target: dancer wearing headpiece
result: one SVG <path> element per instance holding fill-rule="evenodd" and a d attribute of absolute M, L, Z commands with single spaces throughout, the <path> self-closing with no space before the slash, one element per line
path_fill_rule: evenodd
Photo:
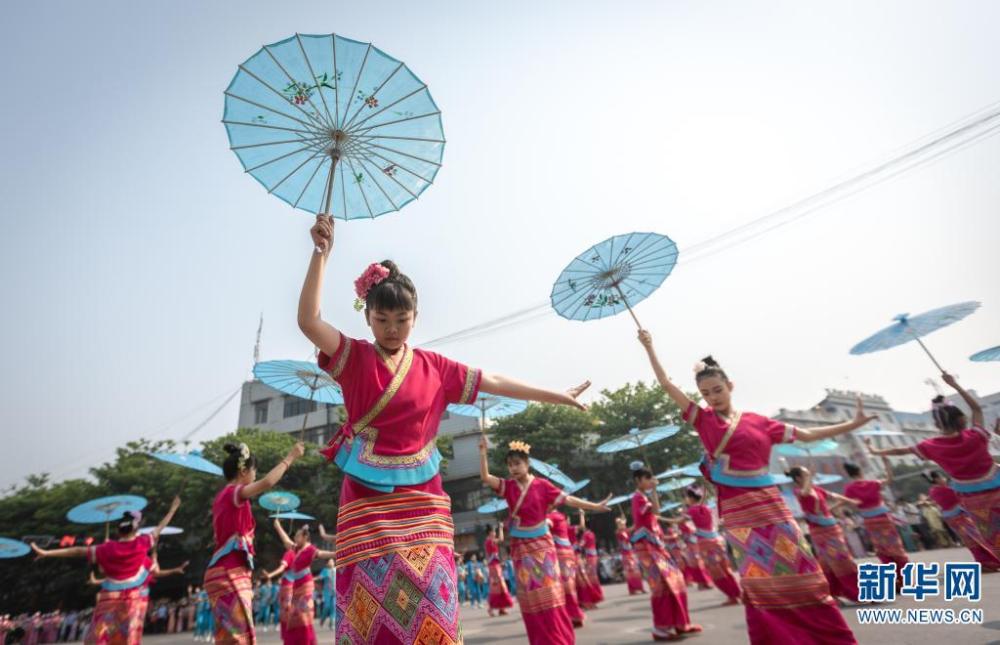
<path fill-rule="evenodd" d="M 941 509 L 941 516 L 950 528 L 970 551 L 976 561 L 981 563 L 983 572 L 990 572 L 1000 570 L 1000 560 L 986 541 L 973 518 L 961 505 L 961 497 L 949 486 L 946 476 L 937 471 L 932 471 L 926 478 L 932 485 L 928 492 L 931 503 L 935 504 Z"/>
<path fill-rule="evenodd" d="M 599 603 L 604 601 L 604 595 L 598 573 L 599 560 L 595 534 L 587 527 L 584 513 L 581 509 L 578 514 L 577 537 L 578 552 L 580 556 L 580 566 L 578 570 L 577 592 L 580 605 L 585 609 L 595 609 Z"/>
<path fill-rule="evenodd" d="M 857 642 L 829 591 L 829 586 L 800 529 L 768 470 L 772 445 L 796 440 L 808 442 L 847 433 L 862 426 L 873 418 L 865 414 L 859 399 L 854 420 L 830 426 L 802 429 L 752 413 L 736 411 L 730 402 L 734 384 L 712 358 L 708 357 L 695 367 L 695 382 L 708 407 L 700 407 L 669 379 L 655 352 L 651 335 L 645 329 L 638 334 L 657 379 L 670 397 L 684 412 L 684 417 L 696 430 L 706 452 L 701 470 L 717 488 L 719 510 L 727 540 L 733 549 L 741 582 L 748 632 L 751 643 L 852 643 Z"/>
<path fill-rule="evenodd" d="M 305 335 L 319 350 L 319 365 L 341 386 L 348 418 L 323 452 L 345 472 L 338 512 L 336 556 L 338 616 L 336 643 L 367 643 L 393 639 L 402 643 L 429 642 L 451 643 L 460 640 L 451 502 L 442 486 L 439 470 L 441 456 L 435 443 L 440 419 L 448 404 L 474 402 L 480 391 L 512 398 L 583 407 L 575 398 L 589 386 L 588 382 L 565 393 L 536 388 L 499 375 L 486 374 L 429 351 L 412 348 L 407 341 L 418 315 L 417 291 L 412 281 L 390 260 L 370 265 L 355 282 L 356 309 L 363 311 L 374 341 L 349 338 L 320 317 L 323 275 L 334 240 L 334 223 L 328 215 L 319 215 L 311 233 L 314 248 L 299 301 L 298 324 Z M 399 604 L 401 591 L 415 602 Z"/>
<path fill-rule="evenodd" d="M 499 525 L 489 528 L 484 547 L 487 561 L 489 590 L 488 595 L 488 613 L 491 618 L 496 610 L 501 615 L 506 615 L 508 609 L 513 606 L 513 600 L 508 590 L 503 574 L 500 558 L 500 545 L 504 540 L 503 526 Z"/>
<path fill-rule="evenodd" d="M 689 486 L 685 491 L 686 513 L 695 527 L 696 544 L 700 555 L 715 586 L 728 597 L 725 605 L 738 604 L 741 594 L 740 586 L 732 570 L 724 541 L 716 529 L 716 523 L 711 509 L 703 503 L 703 490 Z"/>
<path fill-rule="evenodd" d="M 180 498 L 175 496 L 166 514 L 150 535 L 141 535 L 137 532 L 141 525 L 142 513 L 128 511 L 118 525 L 118 538 L 96 546 L 84 546 L 44 550 L 32 542 L 31 546 L 38 558 L 88 558 L 90 562 L 99 566 L 106 576 L 101 585 L 89 630 L 85 638 L 86 643 L 121 645 L 136 645 L 141 643 L 148 600 L 148 580 L 151 575 L 152 562 L 148 557 L 150 550 L 154 548 L 162 531 L 170 522 L 180 505 Z"/>
<path fill-rule="evenodd" d="M 845 536 L 839 522 L 832 513 L 837 507 L 846 504 L 856 506 L 858 501 L 825 489 L 814 483 L 812 474 L 806 467 L 796 466 L 789 469 L 786 473 L 794 482 L 796 495 L 804 514 L 812 541 L 814 553 L 827 579 L 832 595 L 844 598 L 853 602 L 858 603 L 857 565 L 846 542 Z M 829 505 L 827 499 L 832 499 L 833 503 Z"/>
<path fill-rule="evenodd" d="M 903 585 L 902 569 L 909 561 L 900 535 L 892 515 L 882 495 L 882 487 L 892 486 L 893 476 L 892 469 L 887 459 L 882 457 L 886 479 L 866 479 L 860 466 L 849 462 L 844 464 L 844 469 L 851 480 L 844 488 L 844 496 L 859 501 L 857 513 L 862 516 L 865 529 L 877 555 L 883 564 L 896 563 L 896 586 L 898 591 Z"/>
<path fill-rule="evenodd" d="M 296 531 L 294 540 L 288 537 L 278 518 L 274 520 L 274 528 L 287 552 L 281 563 L 275 570 L 264 574 L 270 579 L 281 576 L 281 597 L 280 632 L 282 641 L 287 645 L 314 645 L 317 639 L 314 631 L 315 609 L 315 584 L 311 569 L 312 561 L 317 558 L 328 559 L 334 556 L 334 552 L 317 549 L 311 542 L 311 529 L 307 523 Z"/>
<path fill-rule="evenodd" d="M 268 491 L 278 483 L 294 462 L 304 454 L 303 443 L 296 443 L 284 458 L 263 478 L 257 480 L 257 458 L 245 443 L 231 444 L 223 446 L 227 454 L 222 467 L 227 483 L 215 497 L 212 508 L 214 537 L 216 549 L 209 561 L 204 578 L 204 586 L 211 604 L 214 639 L 216 643 L 233 643 L 242 645 L 256 642 L 252 603 L 252 572 L 254 564 L 254 545 L 255 523 L 250 503 L 251 499 Z"/>
<path fill-rule="evenodd" d="M 530 445 L 519 441 L 510 442 L 505 460 L 510 474 L 510 479 L 501 479 L 489 473 L 486 438 L 482 437 L 480 444 L 480 468 L 482 481 L 508 502 L 512 556 L 520 583 L 517 591 L 518 602 L 527 631 L 529 642 L 533 645 L 562 645 L 575 642 L 572 622 L 566 611 L 563 585 L 559 577 L 558 557 L 546 516 L 554 508 L 562 504 L 579 509 L 604 512 L 611 510 L 605 505 L 610 496 L 600 503 L 593 503 L 568 495 L 546 479 L 531 475 L 529 469 Z"/>
<path fill-rule="evenodd" d="M 580 606 L 576 587 L 580 562 L 569 536 L 571 530 L 566 516 L 558 510 L 553 510 L 547 514 L 547 521 L 555 547 L 558 561 L 560 578 L 565 596 L 565 603 L 566 611 L 574 628 L 582 627 L 585 622 L 585 615 Z"/>
<path fill-rule="evenodd" d="M 884 456 L 914 454 L 922 459 L 935 462 L 951 479 L 950 487 L 958 494 L 962 507 L 976 523 L 994 558 L 1000 557 L 1000 469 L 989 451 L 990 433 L 985 430 L 983 411 L 977 400 L 958 383 L 952 375 L 943 372 L 942 380 L 957 391 L 971 411 L 971 421 L 961 409 L 939 396 L 933 400 L 932 416 L 942 436 L 924 440 L 909 448 L 874 449 L 869 444 L 869 450 L 873 455 Z"/>
<path fill-rule="evenodd" d="M 642 574 L 637 562 L 632 544 L 630 539 L 631 535 L 627 528 L 625 516 L 618 516 L 616 520 L 616 540 L 618 544 L 623 570 L 627 585 L 629 595 L 645 593 Z"/>
<path fill-rule="evenodd" d="M 650 590 L 650 600 L 653 618 L 652 638 L 657 641 L 678 640 L 686 635 L 701 632 L 702 626 L 690 622 L 685 581 L 677 563 L 668 555 L 662 540 L 662 533 L 659 523 L 668 521 L 659 515 L 660 502 L 656 489 L 657 482 L 651 471 L 640 460 L 630 464 L 636 490 L 631 499 L 633 530 L 631 538 L 639 565 Z"/>

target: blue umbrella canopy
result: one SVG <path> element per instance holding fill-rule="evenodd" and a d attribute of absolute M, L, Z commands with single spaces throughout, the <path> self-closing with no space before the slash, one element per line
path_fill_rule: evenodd
<path fill-rule="evenodd" d="M 166 536 L 182 534 L 184 531 L 182 528 L 170 526 L 166 526 L 160 533 L 161 536 Z M 141 535 L 145 535 L 152 534 L 155 530 L 154 526 L 140 528 L 137 532 Z"/>
<path fill-rule="evenodd" d="M 666 492 L 680 489 L 688 486 L 694 483 L 695 479 L 691 477 L 681 477 L 683 478 L 673 479 L 657 486 L 656 489 L 659 492 Z"/>
<path fill-rule="evenodd" d="M 181 466 L 188 469 L 217 476 L 223 476 L 223 471 L 220 467 L 204 458 L 200 451 L 190 451 L 192 452 L 177 454 L 178 453 L 156 452 L 147 453 L 152 457 L 158 460 L 168 463 Z"/>
<path fill-rule="evenodd" d="M 425 84 L 401 62 L 370 44 L 332 34 L 318 35 L 299 34 L 266 46 L 241 64 L 226 90 L 224 119 L 231 147 L 246 170 L 271 193 L 294 207 L 313 213 L 329 213 L 340 219 L 373 218 L 398 210 L 419 196 L 433 181 L 441 165 L 445 142 L 440 113 Z"/>
<path fill-rule="evenodd" d="M 983 350 L 970 356 L 970 360 L 977 362 L 1000 361 L 1000 344 L 998 346 Z"/>
<path fill-rule="evenodd" d="M 607 501 L 607 505 L 610 506 L 616 505 L 630 500 L 634 493 L 626 494 L 614 497 Z"/>
<path fill-rule="evenodd" d="M 30 547 L 22 541 L 8 538 L 0 537 L 0 559 L 11 559 L 24 556 L 30 552 Z"/>
<path fill-rule="evenodd" d="M 880 426 L 876 426 L 876 427 L 863 430 L 854 431 L 853 434 L 857 436 L 866 437 L 896 437 L 905 436 L 905 432 L 884 429 Z"/>
<path fill-rule="evenodd" d="M 799 457 L 807 457 L 817 455 L 834 453 L 839 449 L 839 445 L 834 439 L 824 439 L 824 440 L 808 443 L 778 444 L 775 448 L 776 452 L 784 456 Z"/>
<path fill-rule="evenodd" d="M 822 473 L 818 473 L 813 478 L 813 482 L 819 485 L 827 485 L 837 483 L 844 479 L 841 475 Z"/>
<path fill-rule="evenodd" d="M 275 519 L 304 520 L 315 520 L 315 517 L 307 514 L 295 511 L 290 511 L 286 512 L 282 512 L 273 514 L 268 517 Z"/>
<path fill-rule="evenodd" d="M 450 412 L 462 416 L 477 417 L 483 420 L 506 417 L 524 411 L 528 405 L 526 401 L 481 392 L 473 404 L 451 404 L 446 408 Z"/>
<path fill-rule="evenodd" d="M 529 458 L 530 467 L 535 470 L 543 476 L 553 481 L 562 487 L 568 487 L 574 485 L 574 480 L 563 473 L 555 466 L 534 458 Z"/>
<path fill-rule="evenodd" d="M 497 513 L 508 508 L 508 502 L 504 499 L 496 498 L 478 507 L 477 510 L 480 514 L 490 514 Z"/>
<path fill-rule="evenodd" d="M 699 468 L 700 462 L 695 462 L 684 466 L 673 468 L 656 475 L 657 479 L 682 476 L 691 477 L 701 477 L 701 472 Z"/>
<path fill-rule="evenodd" d="M 301 502 L 299 497 L 291 492 L 283 491 L 273 491 L 262 495 L 259 499 L 260 505 L 267 510 L 278 512 L 294 511 L 300 506 Z"/>
<path fill-rule="evenodd" d="M 588 477 L 578 482 L 574 482 L 572 485 L 564 487 L 564 492 L 571 495 L 586 487 L 591 481 Z"/>
<path fill-rule="evenodd" d="M 121 519 L 126 512 L 132 511 L 136 512 L 144 509 L 148 501 L 143 497 L 132 495 L 117 495 L 98 498 L 89 501 L 72 508 L 67 514 L 67 519 L 72 522 L 80 524 L 103 524 Z"/>
<path fill-rule="evenodd" d="M 660 507 L 660 512 L 666 512 L 677 508 L 681 506 L 681 503 L 677 502 L 667 502 Z"/>
<path fill-rule="evenodd" d="M 912 317 L 908 314 L 899 314 L 893 318 L 896 322 L 857 344 L 850 350 L 851 354 L 859 355 L 888 349 L 915 340 L 941 372 L 945 371 L 919 338 L 961 320 L 975 312 L 981 304 L 975 301 L 968 301 L 935 309 Z"/>
<path fill-rule="evenodd" d="M 597 453 L 612 453 L 639 448 L 668 438 L 680 432 L 680 427 L 675 425 L 667 425 L 641 430 L 634 428 L 626 434 L 604 443 L 597 447 Z"/>
<path fill-rule="evenodd" d="M 640 233 L 636 232 L 612 237 L 592 247 L 572 260 L 557 279 L 552 289 L 551 302 L 553 309 L 564 318 L 580 321 L 595 320 L 629 310 L 638 327 L 640 325 L 631 308 L 649 296 L 661 285 L 676 264 L 678 253 L 676 245 L 669 237 L 654 233 Z"/>
<path fill-rule="evenodd" d="M 253 370 L 254 376 L 263 383 L 283 393 L 321 403 L 336 405 L 344 403 L 341 389 L 326 372 L 313 363 L 294 360 L 274 360 L 255 364 Z"/>

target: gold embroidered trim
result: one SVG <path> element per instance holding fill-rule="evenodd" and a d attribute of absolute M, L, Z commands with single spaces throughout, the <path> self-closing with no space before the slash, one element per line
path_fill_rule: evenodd
<path fill-rule="evenodd" d="M 341 333 L 342 342 L 347 342 L 333 369 L 329 372 L 332 379 L 337 379 L 341 374 L 345 367 L 351 351 L 353 340 L 342 334 Z"/>
<path fill-rule="evenodd" d="M 467 372 L 463 392 L 457 404 L 469 404 L 474 389 L 479 377 L 480 371 L 477 369 L 467 368 Z"/>
<path fill-rule="evenodd" d="M 362 440 L 361 454 L 359 458 L 361 462 L 386 466 L 393 466 L 400 467 L 421 465 L 428 460 L 436 445 L 434 440 L 430 441 L 416 453 L 404 455 L 380 455 L 373 452 L 379 430 L 374 427 L 368 427 L 355 435 Z"/>
<path fill-rule="evenodd" d="M 413 353 L 411 349 L 407 346 L 402 360 L 398 369 L 388 387 L 377 402 L 360 421 L 354 424 L 354 431 L 356 435 L 364 432 L 375 417 L 377 417 L 386 407 L 399 390 L 412 364 Z M 377 429 L 374 434 L 377 436 Z"/>
<path fill-rule="evenodd" d="M 713 458 L 718 459 L 720 455 L 729 442 L 736 430 L 741 419 L 742 413 L 736 412 L 733 416 L 726 433 L 725 433 L 716 449 L 713 453 Z"/>

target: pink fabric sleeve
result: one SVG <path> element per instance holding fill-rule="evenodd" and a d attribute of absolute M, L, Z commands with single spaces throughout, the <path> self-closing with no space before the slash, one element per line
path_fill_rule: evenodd
<path fill-rule="evenodd" d="M 911 452 L 912 452 L 919 457 L 925 460 L 931 460 L 931 458 L 924 449 L 930 444 L 930 440 L 925 439 L 910 447 Z"/>
<path fill-rule="evenodd" d="M 539 479 L 541 498 L 546 505 L 550 507 L 559 505 L 566 496 L 566 493 L 546 479 Z"/>
<path fill-rule="evenodd" d="M 240 492 L 244 486 L 242 485 L 233 485 L 232 497 L 231 498 L 234 507 L 239 508 L 244 502 L 240 495 Z"/>
<path fill-rule="evenodd" d="M 795 436 L 796 426 L 772 419 L 767 419 L 766 432 L 772 444 L 789 443 L 795 441 Z"/>
<path fill-rule="evenodd" d="M 969 432 L 976 438 L 981 440 L 983 444 L 988 444 L 990 440 L 990 436 L 989 432 L 980 426 L 974 425 L 969 428 Z"/>
<path fill-rule="evenodd" d="M 350 378 L 356 370 L 359 363 L 357 359 L 359 347 L 361 343 L 341 333 L 341 344 L 331 357 L 321 351 L 317 358 L 317 365 L 329 374 L 331 378 L 339 383 L 341 377 Z"/>
<path fill-rule="evenodd" d="M 697 429 L 699 429 L 699 424 L 703 414 L 703 410 L 696 403 L 692 401 L 682 415 L 683 419 Z"/>
<path fill-rule="evenodd" d="M 454 404 L 466 404 L 474 402 L 478 394 L 482 375 L 480 370 L 474 369 L 433 352 L 427 352 L 426 354 L 431 363 L 435 365 L 442 383 L 446 402 Z"/>

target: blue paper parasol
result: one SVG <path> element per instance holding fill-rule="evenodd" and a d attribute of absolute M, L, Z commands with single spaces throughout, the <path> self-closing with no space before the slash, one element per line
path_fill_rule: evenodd
<path fill-rule="evenodd" d="M 970 360 L 977 362 L 1000 361 L 1000 346 L 996 346 L 976 353 L 970 356 Z"/>
<path fill-rule="evenodd" d="M 29 553 L 31 549 L 28 545 L 21 541 L 8 538 L 0 537 L 0 559 L 11 559 L 24 556 Z"/>
<path fill-rule="evenodd" d="M 667 425 L 641 430 L 634 428 L 626 434 L 604 443 L 597 447 L 597 452 L 606 454 L 635 449 L 666 439 L 680 432 L 680 427 L 675 425 Z"/>
<path fill-rule="evenodd" d="M 316 518 L 307 514 L 295 511 L 290 511 L 286 512 L 282 512 L 273 514 L 268 517 L 275 519 L 304 520 L 315 520 Z"/>
<path fill-rule="evenodd" d="M 808 443 L 779 444 L 775 447 L 775 451 L 784 456 L 795 457 L 810 457 L 816 455 L 835 453 L 839 449 L 839 445 L 834 439 L 825 439 L 816 442 Z"/>
<path fill-rule="evenodd" d="M 941 372 L 946 372 L 919 338 L 961 320 L 979 309 L 980 303 L 975 301 L 969 301 L 932 310 L 913 317 L 908 314 L 901 314 L 894 317 L 895 323 L 857 344 L 850 350 L 851 354 L 858 355 L 888 349 L 915 340 Z"/>
<path fill-rule="evenodd" d="M 563 473 L 555 466 L 534 458 L 529 458 L 530 466 L 544 477 L 553 481 L 562 487 L 568 487 L 574 484 L 574 480 Z"/>
<path fill-rule="evenodd" d="M 634 493 L 626 494 L 614 497 L 607 501 L 607 505 L 610 506 L 617 505 L 630 500 Z"/>
<path fill-rule="evenodd" d="M 445 143 L 439 110 L 424 83 L 403 64 L 372 45 L 334 35 L 297 35 L 266 46 L 241 64 L 225 92 L 224 121 L 232 148 L 247 171 L 273 194 L 294 207 L 313 213 L 331 214 L 340 219 L 372 218 L 401 209 L 431 185 L 440 167 Z"/>
<path fill-rule="evenodd" d="M 689 477 L 701 477 L 702 474 L 699 468 L 700 462 L 695 462 L 684 466 L 673 468 L 656 475 L 657 479 L 682 476 Z"/>
<path fill-rule="evenodd" d="M 588 477 L 578 482 L 574 482 L 572 485 L 564 487 L 564 492 L 570 495 L 574 494 L 580 490 L 586 487 L 591 481 Z"/>
<path fill-rule="evenodd" d="M 667 502 L 660 507 L 660 512 L 666 512 L 672 510 L 681 506 L 681 503 L 677 502 Z"/>
<path fill-rule="evenodd" d="M 326 372 L 313 363 L 294 360 L 276 360 L 255 364 L 253 371 L 256 378 L 266 385 L 283 393 L 316 402 L 337 405 L 344 403 L 341 389 Z M 300 431 L 300 441 L 303 440 L 309 412 L 307 407 Z"/>
<path fill-rule="evenodd" d="M 478 507 L 477 512 L 481 514 L 490 514 L 497 513 L 508 508 L 508 502 L 504 499 L 497 498 Z"/>
<path fill-rule="evenodd" d="M 526 401 L 485 393 L 479 393 L 475 402 L 471 404 L 452 404 L 448 406 L 447 410 L 452 413 L 464 416 L 480 418 L 480 429 L 485 431 L 486 419 L 500 418 L 523 412 L 527 407 Z"/>
<path fill-rule="evenodd" d="M 630 233 L 613 237 L 592 247 L 571 261 L 556 280 L 551 293 L 551 305 L 559 315 L 570 320 L 587 321 L 615 315 L 627 309 L 638 327 L 642 327 L 631 308 L 653 293 L 671 272 L 677 260 L 678 252 L 676 245 L 669 237 L 653 233 Z"/>
<path fill-rule="evenodd" d="M 884 429 L 880 426 L 876 426 L 876 427 L 868 429 L 856 431 L 852 432 L 855 436 L 870 437 L 896 437 L 905 436 L 905 432 Z"/>
<path fill-rule="evenodd" d="M 301 502 L 299 497 L 291 492 L 281 491 L 273 491 L 262 495 L 259 499 L 260 505 L 267 510 L 281 513 L 284 512 L 294 511 L 299 508 Z"/>
<path fill-rule="evenodd" d="M 813 480 L 814 483 L 821 486 L 837 483 L 843 480 L 841 475 L 822 473 L 814 475 Z"/>
<path fill-rule="evenodd" d="M 681 477 L 683 478 L 673 479 L 657 486 L 656 489 L 659 492 L 667 492 L 684 488 L 694 483 L 695 479 L 691 477 Z"/>
<path fill-rule="evenodd" d="M 67 514 L 67 519 L 72 522 L 80 524 L 104 524 L 121 519 L 127 511 L 142 511 L 147 505 L 147 500 L 143 497 L 132 495 L 117 495 L 94 499 L 72 508 Z"/>
<path fill-rule="evenodd" d="M 162 452 L 156 453 L 147 453 L 152 457 L 158 460 L 183 467 L 192 470 L 217 476 L 223 476 L 223 471 L 220 467 L 204 458 L 199 451 L 190 451 L 192 452 L 179 454 Z"/>
<path fill-rule="evenodd" d="M 166 526 L 160 533 L 161 536 L 166 536 L 182 534 L 184 531 L 182 528 L 170 526 Z M 139 529 L 138 534 L 143 535 L 147 535 L 151 534 L 155 531 L 155 527 L 150 526 Z"/>

